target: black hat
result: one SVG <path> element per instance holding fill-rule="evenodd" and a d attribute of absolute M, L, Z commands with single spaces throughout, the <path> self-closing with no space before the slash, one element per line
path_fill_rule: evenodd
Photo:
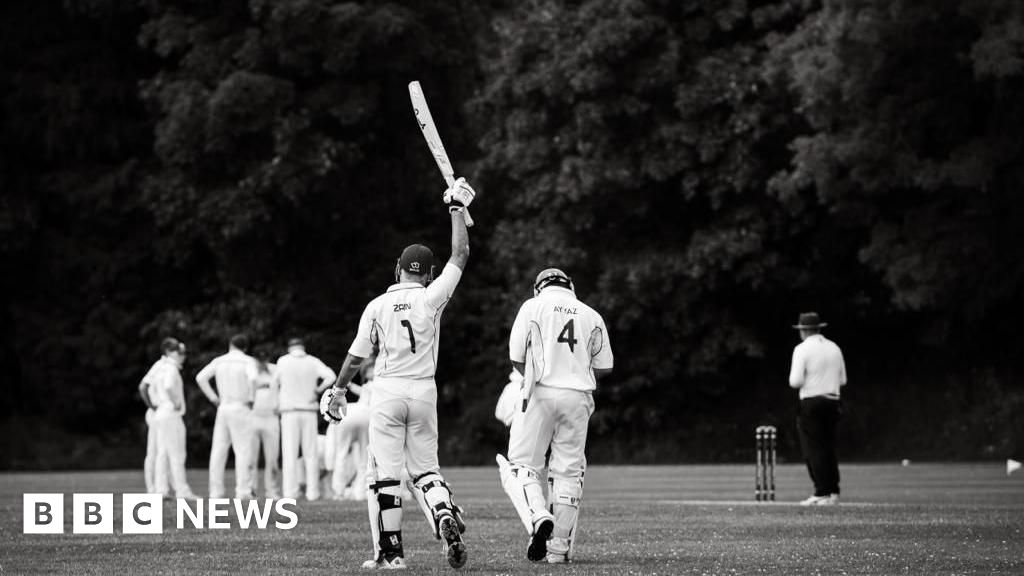
<path fill-rule="evenodd" d="M 399 260 L 399 265 L 401 269 L 412 274 L 419 275 L 426 274 L 430 272 L 433 266 L 434 260 L 434 256 L 431 250 L 427 247 L 421 244 L 413 244 L 404 249 Z"/>
<path fill-rule="evenodd" d="M 818 313 L 814 312 L 805 312 L 799 314 L 798 324 L 791 326 L 796 329 L 818 329 L 827 326 L 827 323 L 821 322 Z"/>

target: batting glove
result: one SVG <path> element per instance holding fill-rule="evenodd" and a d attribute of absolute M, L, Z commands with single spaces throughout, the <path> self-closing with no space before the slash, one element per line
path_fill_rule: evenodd
<path fill-rule="evenodd" d="M 332 386 L 325 390 L 320 400 L 319 410 L 324 420 L 330 423 L 340 423 L 343 419 L 347 410 L 346 389 L 339 389 Z"/>
<path fill-rule="evenodd" d="M 462 207 L 467 207 L 471 204 L 475 197 L 476 193 L 472 187 L 467 183 L 464 177 L 460 177 L 445 192 L 443 197 L 446 204 L 449 204 L 450 210 Z"/>

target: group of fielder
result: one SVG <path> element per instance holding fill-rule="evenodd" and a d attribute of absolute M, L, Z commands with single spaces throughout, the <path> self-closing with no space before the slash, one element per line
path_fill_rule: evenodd
<path fill-rule="evenodd" d="M 452 490 L 440 471 L 438 456 L 437 387 L 435 383 L 441 316 L 461 280 L 470 252 L 465 212 L 477 193 L 460 177 L 442 194 L 451 221 L 451 257 L 436 276 L 433 251 L 417 243 L 405 248 L 395 266 L 395 283 L 367 305 L 360 318 L 355 338 L 337 375 L 295 341 L 273 369 L 245 354 L 246 342 L 233 339 L 228 353 L 217 358 L 197 374 L 197 382 L 208 398 L 218 405 L 210 463 L 210 495 L 223 496 L 223 471 L 229 445 L 236 457 L 236 496 L 247 497 L 254 493 L 251 466 L 257 441 L 266 449 L 277 442 L 258 419 L 272 419 L 272 398 L 278 399 L 285 497 L 298 495 L 297 475 L 288 468 L 297 462 L 298 451 L 315 455 L 317 393 L 321 415 L 339 432 L 362 420 L 367 423 L 366 491 L 374 553 L 362 566 L 371 569 L 406 569 L 402 533 L 402 498 L 411 491 L 451 567 L 460 568 L 467 562 L 463 509 L 452 501 Z M 522 305 L 513 323 L 508 346 L 514 373 L 495 414 L 510 427 L 507 456 L 497 455 L 500 481 L 527 533 L 527 559 L 555 564 L 571 561 L 586 464 L 584 453 L 597 379 L 611 372 L 613 361 L 608 332 L 601 315 L 576 298 L 573 281 L 560 269 L 548 268 L 536 275 L 533 297 Z M 147 456 L 146 475 L 150 491 L 165 492 L 167 466 L 177 497 L 194 497 L 184 478 L 184 408 L 180 370 L 186 347 L 169 338 L 163 344 L 164 355 L 140 384 L 152 412 L 150 430 L 156 444 L 155 467 Z M 317 499 L 315 458 L 306 460 L 306 498 Z M 266 451 L 268 495 L 272 495 L 270 464 L 277 456 Z M 373 385 L 360 388 L 351 381 L 361 371 Z M 348 403 L 347 393 L 361 391 L 359 403 Z"/>
<path fill-rule="evenodd" d="M 344 425 L 328 427 L 328 434 L 318 436 L 318 400 L 320 393 L 335 381 L 335 373 L 318 358 L 306 352 L 302 339 L 290 339 L 287 352 L 274 363 L 248 355 L 249 340 L 242 334 L 231 337 L 227 353 L 217 357 L 199 371 L 195 382 L 209 401 L 217 406 L 209 463 L 209 498 L 222 498 L 227 495 L 224 478 L 229 450 L 235 454 L 235 498 L 256 497 L 257 465 L 261 447 L 265 465 L 263 494 L 273 499 L 283 497 L 299 498 L 304 483 L 306 500 L 320 499 L 321 467 L 333 472 L 329 484 L 336 498 L 362 499 L 364 492 L 353 488 L 366 453 L 369 420 L 363 408 L 372 373 L 364 374 L 363 385 L 352 384 L 352 392 L 358 397 Z M 185 478 L 185 407 L 180 370 L 186 355 L 185 345 L 172 337 L 162 341 L 162 355 L 140 382 L 140 394 L 148 406 L 146 420 L 149 430 L 144 470 L 147 492 L 169 494 L 172 489 L 178 498 L 196 498 Z"/>

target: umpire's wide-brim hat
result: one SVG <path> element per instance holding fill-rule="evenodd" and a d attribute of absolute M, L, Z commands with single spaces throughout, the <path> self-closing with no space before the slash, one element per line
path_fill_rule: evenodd
<path fill-rule="evenodd" d="M 792 326 L 795 329 L 812 329 L 821 328 L 827 326 L 827 323 L 821 321 L 818 313 L 814 312 L 799 313 L 798 323 Z"/>

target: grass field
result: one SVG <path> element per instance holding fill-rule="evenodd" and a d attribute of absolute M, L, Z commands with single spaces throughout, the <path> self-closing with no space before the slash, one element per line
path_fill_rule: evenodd
<path fill-rule="evenodd" d="M 592 467 L 587 474 L 576 563 L 562 566 L 529 563 L 525 558 L 526 536 L 498 484 L 496 468 L 453 468 L 444 470 L 467 514 L 470 559 L 462 574 L 730 574 L 1024 574 L 1024 473 L 1008 477 L 1000 464 L 916 464 L 906 467 L 895 465 L 843 465 L 843 502 L 839 507 L 804 508 L 793 504 L 808 494 L 809 484 L 803 467 L 787 464 L 778 470 L 779 503 L 753 503 L 753 466 Z M 0 574 L 358 574 L 360 563 L 371 555 L 364 502 L 298 502 L 299 524 L 294 530 L 176 530 L 172 503 L 166 504 L 164 535 L 136 536 L 120 534 L 120 509 L 115 518 L 115 534 L 98 536 L 70 534 L 71 492 L 136 492 L 141 490 L 141 471 L 0 474 Z M 405 542 L 410 575 L 451 573 L 415 504 L 406 503 Z M 65 535 L 22 535 L 22 494 L 26 492 L 65 492 Z M 206 486 L 205 472 L 190 470 L 189 481 L 198 492 Z"/>

